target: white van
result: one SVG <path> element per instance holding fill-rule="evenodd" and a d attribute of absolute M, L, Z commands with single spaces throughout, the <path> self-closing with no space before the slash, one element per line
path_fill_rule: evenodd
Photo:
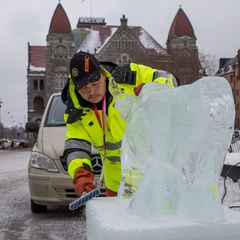
<path fill-rule="evenodd" d="M 75 193 L 71 177 L 68 175 L 66 167 L 61 161 L 60 158 L 63 154 L 66 129 L 63 117 L 66 107 L 62 102 L 60 93 L 51 96 L 44 112 L 40 125 L 39 127 L 37 122 L 30 122 L 29 125 L 33 129 L 38 131 L 36 142 L 33 147 L 28 167 L 28 175 L 30 192 L 31 202 L 31 208 L 32 212 L 44 212 L 47 210 L 47 206 L 51 204 L 60 205 L 67 205 L 77 197 Z M 98 178 L 101 172 L 102 164 L 101 158 L 97 152 L 93 150 L 92 153 L 92 164 L 95 176 Z"/>

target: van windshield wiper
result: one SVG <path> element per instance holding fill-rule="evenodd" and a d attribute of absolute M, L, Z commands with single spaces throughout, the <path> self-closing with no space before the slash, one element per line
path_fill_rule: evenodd
<path fill-rule="evenodd" d="M 60 126 L 66 126 L 66 124 L 64 123 L 47 123 L 46 126 L 49 127 L 54 127 L 57 126 L 55 127 Z"/>

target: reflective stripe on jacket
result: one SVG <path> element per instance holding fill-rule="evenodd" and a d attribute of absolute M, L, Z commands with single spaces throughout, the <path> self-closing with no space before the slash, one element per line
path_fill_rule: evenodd
<path fill-rule="evenodd" d="M 92 108 L 87 108 L 81 106 L 74 86 L 70 78 L 69 86 L 69 90 L 71 101 L 73 105 L 70 112 L 66 112 L 64 116 L 67 128 L 65 143 L 65 150 L 68 166 L 68 172 L 72 178 L 79 167 L 86 167 L 92 169 L 90 155 L 91 145 L 93 145 L 99 152 L 104 162 L 104 179 L 106 187 L 111 190 L 117 192 L 120 183 L 121 175 L 121 163 L 120 159 L 121 143 L 126 125 L 125 121 L 120 116 L 119 112 L 114 106 L 114 100 L 112 96 L 110 99 L 111 101 L 107 103 L 106 130 L 105 137 L 106 155 L 104 160 L 104 152 L 103 148 L 104 144 L 103 137 L 103 131 L 98 121 Z M 117 83 L 120 88 L 130 95 L 134 95 L 134 87 L 135 87 L 142 83 L 149 83 L 153 81 L 158 82 L 161 84 L 167 84 L 171 87 L 175 87 L 174 77 L 172 74 L 147 67 L 147 66 L 131 63 L 128 70 L 134 73 L 131 78 L 131 83 L 127 80 L 122 83 Z M 79 118 L 69 121 L 70 116 L 74 111 L 79 114 Z M 108 80 L 112 77 L 111 73 L 104 69 Z M 102 110 L 98 110 L 99 116 L 102 116 Z"/>

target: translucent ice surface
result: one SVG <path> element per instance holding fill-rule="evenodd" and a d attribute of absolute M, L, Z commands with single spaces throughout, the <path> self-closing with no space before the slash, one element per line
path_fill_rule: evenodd
<path fill-rule="evenodd" d="M 167 216 L 160 218 L 154 217 L 145 219 L 136 215 L 128 214 L 127 210 L 129 201 L 117 197 L 113 198 L 97 198 L 88 202 L 86 210 L 87 224 L 87 239 L 90 240 L 190 240 L 240 240 L 240 231 L 239 233 L 240 223 L 239 212 L 225 208 L 224 209 L 225 222 L 215 223 L 209 223 L 197 222 L 184 216 Z"/>
<path fill-rule="evenodd" d="M 124 96 L 122 92 L 117 89 L 112 89 L 118 94 L 116 105 L 127 122 L 127 127 L 122 146 L 122 181 L 117 198 L 98 198 L 87 202 L 87 226 L 88 240 L 184 240 L 188 239 L 195 240 L 240 240 L 240 213 L 221 206 L 217 191 L 218 181 L 226 152 L 230 145 L 234 124 L 235 111 L 231 88 L 225 78 L 213 77 L 205 77 L 192 84 L 172 89 L 167 88 L 155 83 L 145 85 L 139 97 Z"/>
<path fill-rule="evenodd" d="M 122 147 L 122 172 L 124 181 L 120 190 L 121 194 L 129 191 L 128 187 L 135 189 L 139 189 L 132 198 L 129 209 L 129 213 L 147 217 L 163 215 L 185 215 L 200 221 L 219 221 L 223 220 L 222 208 L 217 193 L 217 185 L 226 152 L 229 147 L 233 131 L 235 111 L 231 88 L 225 78 L 213 77 L 205 77 L 190 85 L 183 86 L 173 89 L 162 88 L 160 84 L 154 83 L 145 86 L 140 97 L 132 99 L 134 103 L 127 118 L 127 127 Z"/>

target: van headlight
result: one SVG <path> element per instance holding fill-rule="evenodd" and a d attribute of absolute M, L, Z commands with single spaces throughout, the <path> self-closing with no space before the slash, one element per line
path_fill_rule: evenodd
<path fill-rule="evenodd" d="M 45 155 L 38 152 L 32 152 L 31 154 L 30 161 L 31 167 L 35 168 L 42 169 L 46 170 L 50 172 L 59 172 L 59 171 L 57 167 L 53 160 L 48 157 Z"/>

